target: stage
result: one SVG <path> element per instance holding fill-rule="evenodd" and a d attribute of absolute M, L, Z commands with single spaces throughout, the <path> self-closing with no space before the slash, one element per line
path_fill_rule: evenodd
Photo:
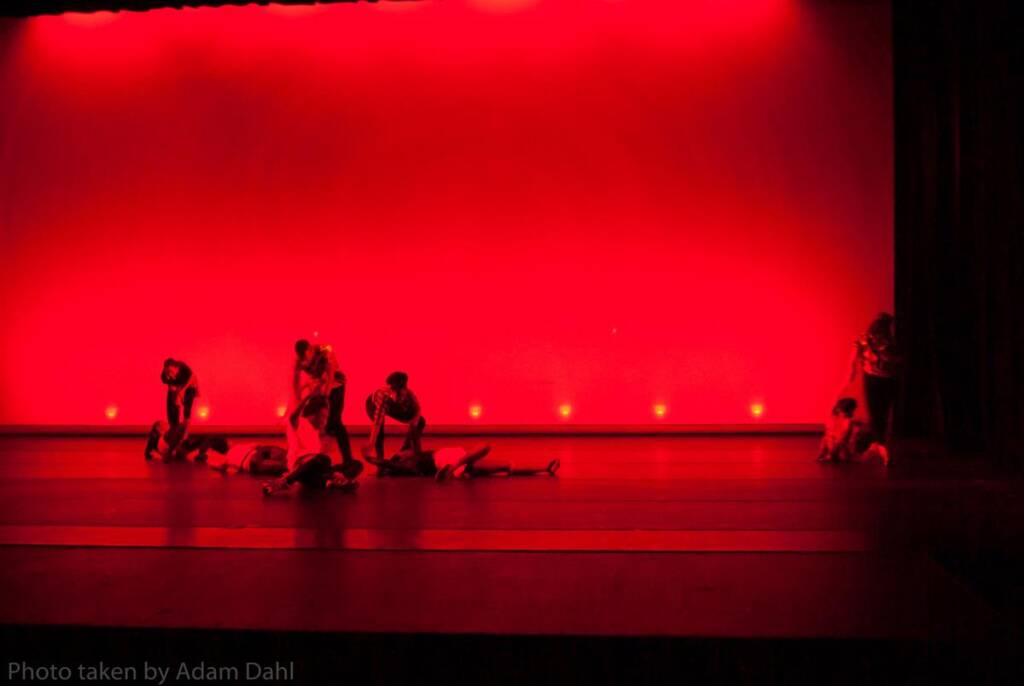
<path fill-rule="evenodd" d="M 266 499 L 252 476 L 222 476 L 201 465 L 145 462 L 140 438 L 3 438 L 0 443 L 5 478 L 0 484 L 0 590 L 9 660 L 63 656 L 66 662 L 189 661 L 208 655 L 215 662 L 273 659 L 296 662 L 296 681 L 315 682 L 352 660 L 383 679 L 465 669 L 487 680 L 536 677 L 581 669 L 598 676 L 683 673 L 753 678 L 853 680 L 881 669 L 910 677 L 958 670 L 993 682 L 1015 672 L 1020 615 L 999 601 L 1000 587 L 971 576 L 972 563 L 988 552 L 1022 550 L 1020 482 L 993 478 L 982 462 L 937 458 L 897 449 L 894 465 L 821 465 L 814 461 L 817 436 L 543 437 L 428 437 L 428 446 L 491 442 L 493 460 L 540 466 L 556 456 L 563 464 L 558 476 L 482 479 L 439 483 L 425 479 L 377 479 L 368 470 L 356 494 L 293 491 Z M 496 660 L 515 664 L 498 675 L 485 666 Z"/>

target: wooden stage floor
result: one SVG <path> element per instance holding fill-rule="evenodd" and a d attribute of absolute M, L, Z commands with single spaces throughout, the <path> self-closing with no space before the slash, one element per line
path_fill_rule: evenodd
<path fill-rule="evenodd" d="M 563 464 L 558 477 L 498 478 L 440 483 L 424 479 L 377 479 L 368 471 L 355 495 L 293 491 L 265 500 L 252 476 L 222 476 L 199 465 L 144 462 L 139 438 L 0 438 L 0 617 L 7 645 L 45 659 L 40 643 L 86 641 L 90 652 L 114 651 L 144 636 L 174 637 L 207 650 L 230 633 L 250 636 L 250 648 L 275 653 L 302 635 L 344 636 L 385 662 L 398 643 L 370 644 L 389 636 L 433 646 L 446 635 L 465 645 L 486 637 L 528 640 L 573 636 L 575 656 L 609 654 L 601 640 L 868 642 L 896 661 L 910 649 L 918 663 L 931 664 L 951 646 L 970 647 L 972 674 L 983 656 L 983 676 L 997 680 L 1012 671 L 999 655 L 1013 655 L 1019 644 L 1019 622 L 945 561 L 950 556 L 1021 549 L 1021 503 L 1019 482 L 996 478 L 978 465 L 909 457 L 886 470 L 879 465 L 819 465 L 814 460 L 817 439 L 809 436 L 573 437 L 493 437 L 493 460 L 540 466 L 556 456 Z M 713 650 L 715 665 L 750 662 L 720 645 Z M 777 660 L 790 649 L 775 650 L 772 677 L 791 675 Z M 480 443 L 480 439 L 428 439 L 428 445 Z"/>

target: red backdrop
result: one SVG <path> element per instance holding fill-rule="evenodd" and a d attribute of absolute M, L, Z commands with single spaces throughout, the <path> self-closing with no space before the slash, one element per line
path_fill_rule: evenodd
<path fill-rule="evenodd" d="M 406 369 L 432 423 L 469 423 L 473 404 L 486 424 L 740 423 L 754 421 L 751 404 L 763 405 L 763 422 L 819 422 L 845 374 L 851 340 L 892 298 L 892 119 L 888 4 L 804 3 L 779 0 L 451 0 L 435 2 L 288 9 L 251 7 L 43 17 L 0 26 L 0 206 L 3 331 L 0 424 L 142 424 L 163 412 L 158 368 L 164 356 L 182 357 L 197 369 L 210 424 L 271 424 L 285 398 L 292 343 L 299 336 L 333 342 L 351 382 L 346 419 L 362 423 L 361 399 L 393 369 Z"/>

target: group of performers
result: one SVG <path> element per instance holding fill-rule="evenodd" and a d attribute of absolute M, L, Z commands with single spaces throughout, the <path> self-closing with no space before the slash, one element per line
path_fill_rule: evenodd
<path fill-rule="evenodd" d="M 192 410 L 200 388 L 196 374 L 185 362 L 168 358 L 164 363 L 160 380 L 167 386 L 166 421 L 154 422 L 144 451 L 147 459 L 173 460 L 194 459 L 224 473 L 243 472 L 276 478 L 263 483 L 264 494 L 284 491 L 297 482 L 311 488 L 354 490 L 365 465 L 353 456 L 349 434 L 342 420 L 347 382 L 331 346 L 299 339 L 296 343 L 291 400 L 285 414 L 287 448 L 250 442 L 230 443 L 225 436 L 189 435 Z M 423 449 L 422 438 L 426 425 L 418 399 L 408 385 L 408 374 L 397 370 L 386 377 L 385 384 L 367 396 L 365 408 L 371 422 L 370 439 L 362 451 L 363 460 L 376 467 L 379 476 L 427 476 L 440 480 L 469 476 L 555 474 L 560 466 L 556 459 L 544 467 L 527 469 L 482 463 L 491 447 Z M 901 360 L 894 339 L 894 317 L 883 312 L 855 343 L 850 377 L 829 418 L 818 456 L 820 461 L 861 461 L 878 458 L 887 466 L 890 458 L 886 442 Z M 407 426 L 401 450 L 386 459 L 384 451 L 384 426 L 387 418 Z M 328 453 L 331 440 L 337 445 L 340 462 L 335 462 Z"/>
<path fill-rule="evenodd" d="M 363 462 L 353 456 L 349 434 L 342 420 L 347 380 L 330 345 L 300 340 L 295 343 L 295 359 L 292 381 L 292 397 L 285 413 L 286 448 L 252 442 L 232 442 L 220 435 L 190 435 L 189 427 L 199 387 L 196 374 L 183 360 L 165 359 L 160 379 L 167 387 L 166 420 L 153 423 L 145 449 L 145 458 L 172 461 L 192 459 L 223 473 L 247 473 L 275 478 L 262 483 L 265 496 L 282 491 L 299 482 L 303 487 L 351 492 L 358 487 L 357 479 L 364 469 Z M 496 475 L 555 475 L 561 465 L 557 459 L 540 468 L 518 468 L 508 464 L 481 463 L 491 452 L 489 445 L 468 449 L 453 447 L 425 451 L 421 442 L 426 425 L 417 397 L 408 386 L 408 375 L 397 370 L 386 377 L 385 384 L 366 397 L 366 412 L 371 421 L 370 439 L 362 451 L 362 458 L 376 467 L 378 476 L 424 476 L 439 480 Z M 389 458 L 384 457 L 384 427 L 387 417 L 407 426 L 403 447 Z M 329 453 L 332 440 L 337 446 L 340 463 L 333 460 Z"/>

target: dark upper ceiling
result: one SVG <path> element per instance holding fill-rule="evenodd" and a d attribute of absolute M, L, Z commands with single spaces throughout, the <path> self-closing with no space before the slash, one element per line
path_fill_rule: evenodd
<path fill-rule="evenodd" d="M 266 5 L 273 4 L 302 5 L 325 4 L 336 2 L 378 2 L 378 0 L 321 0 L 317 2 L 310 0 L 227 0 L 29 0 L 0 0 L 0 16 L 21 17 L 72 12 L 119 11 L 143 11 L 152 9 L 236 5 Z M 413 2 L 418 0 L 379 0 L 385 2 Z"/>

